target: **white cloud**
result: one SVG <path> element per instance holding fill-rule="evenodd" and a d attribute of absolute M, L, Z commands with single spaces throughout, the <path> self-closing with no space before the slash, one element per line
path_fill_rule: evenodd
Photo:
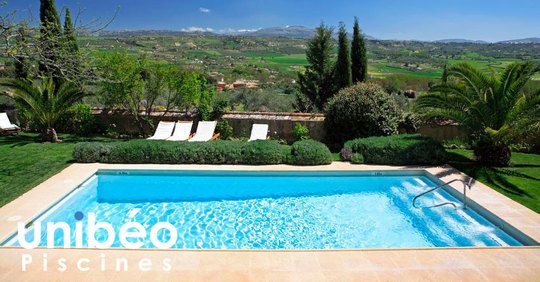
<path fill-rule="evenodd" d="M 240 29 L 237 31 L 241 33 L 248 32 L 254 32 L 260 29 L 260 28 L 258 29 Z"/>
<path fill-rule="evenodd" d="M 192 27 L 182 28 L 181 31 L 186 32 L 212 32 L 215 30 L 209 27 L 205 27 L 207 28 L 193 26 Z"/>
<path fill-rule="evenodd" d="M 225 29 L 221 29 L 217 32 L 224 34 L 237 34 L 241 33 L 254 32 L 259 30 L 262 28 L 247 28 L 239 29 L 227 28 Z"/>
<path fill-rule="evenodd" d="M 200 12 L 205 13 L 209 13 L 212 11 L 210 9 L 202 7 L 200 7 L 199 10 Z"/>

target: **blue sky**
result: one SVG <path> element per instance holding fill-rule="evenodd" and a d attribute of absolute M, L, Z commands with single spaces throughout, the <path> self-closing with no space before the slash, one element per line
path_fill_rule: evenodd
<path fill-rule="evenodd" d="M 67 6 L 74 10 L 83 9 L 82 22 L 88 22 L 95 19 L 108 20 L 113 16 L 118 6 L 118 15 L 108 29 L 114 30 L 155 29 L 179 30 L 186 29 L 206 29 L 218 32 L 234 30 L 254 29 L 273 26 L 302 25 L 310 27 L 316 27 L 321 20 L 330 25 L 337 26 L 339 21 L 343 21 L 351 28 L 354 15 L 360 18 L 361 27 L 366 34 L 383 39 L 406 39 L 429 40 L 452 38 L 461 38 L 494 41 L 527 37 L 540 37 L 540 0 L 306 0 L 123 0 L 56 0 L 58 9 Z M 8 10 L 18 9 L 18 17 L 26 17 L 31 12 L 34 17 L 38 17 L 39 0 L 8 0 L 8 6 L 1 8 L 4 15 Z"/>

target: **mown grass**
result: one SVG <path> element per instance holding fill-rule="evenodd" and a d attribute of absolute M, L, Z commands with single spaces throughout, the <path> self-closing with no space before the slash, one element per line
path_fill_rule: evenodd
<path fill-rule="evenodd" d="M 533 210 L 540 214 L 540 155 L 536 154 L 514 153 L 512 155 L 510 167 L 502 168 L 496 168 L 486 167 L 476 164 L 472 159 L 473 153 L 469 150 L 462 150 L 458 149 L 449 151 L 451 159 L 450 164 L 456 168 L 499 192 Z"/>
<path fill-rule="evenodd" d="M 18 136 L 4 136 L 0 137 L 0 206 L 3 206 L 63 169 L 69 165 L 72 161 L 72 153 L 74 144 L 78 142 L 93 140 L 105 141 L 111 140 L 103 137 L 91 138 L 81 138 L 69 135 L 61 135 L 63 142 L 54 144 L 52 143 L 40 143 L 38 134 L 32 134 L 24 133 Z"/>

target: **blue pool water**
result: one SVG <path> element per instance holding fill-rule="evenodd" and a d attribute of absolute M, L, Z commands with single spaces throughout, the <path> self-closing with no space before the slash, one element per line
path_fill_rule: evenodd
<path fill-rule="evenodd" d="M 413 208 L 412 203 L 413 196 L 437 185 L 422 174 L 375 176 L 357 172 L 199 172 L 101 171 L 95 176 L 39 219 L 44 227 L 47 222 L 67 222 L 71 228 L 71 243 L 75 244 L 74 234 L 77 212 L 83 212 L 83 231 L 86 232 L 86 215 L 94 213 L 98 221 L 112 223 L 117 234 L 121 225 L 127 222 L 139 222 L 148 230 L 158 222 L 169 222 L 177 229 L 178 237 L 173 248 L 186 249 L 333 249 L 356 248 L 394 248 L 522 245 L 519 242 L 472 210 L 455 209 L 450 206 L 434 208 Z M 420 199 L 419 205 L 428 206 L 447 201 L 462 203 L 443 190 L 439 190 Z M 64 240 L 62 232 L 57 230 L 54 242 L 55 246 L 63 246 Z M 147 236 L 134 241 L 142 242 L 144 248 L 155 248 Z M 165 242 L 170 236 L 170 232 L 161 229 L 157 236 Z M 95 237 L 104 242 L 107 233 L 99 229 Z M 42 233 L 40 246 L 47 246 L 46 229 Z M 33 240 L 33 229 L 26 234 L 27 241 Z M 117 236 L 112 247 L 122 247 Z M 86 233 L 83 237 L 83 245 L 87 246 Z M 11 244 L 18 245 L 15 238 Z"/>

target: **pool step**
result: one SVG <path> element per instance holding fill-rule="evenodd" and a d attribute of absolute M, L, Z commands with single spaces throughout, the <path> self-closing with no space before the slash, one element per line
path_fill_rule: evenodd
<path fill-rule="evenodd" d="M 444 187 L 452 183 L 457 182 L 461 182 L 463 185 L 463 209 L 467 209 L 467 199 L 466 192 L 468 187 L 469 191 L 471 189 L 471 185 L 473 178 L 469 178 L 469 182 L 465 182 L 465 181 L 460 179 L 456 179 L 452 180 L 440 185 L 423 192 L 414 197 L 412 203 L 415 208 L 419 208 L 416 204 L 416 200 L 419 198 L 436 190 Z M 456 209 L 457 209 L 457 205 L 455 203 L 451 202 L 446 202 L 442 203 L 427 207 L 428 208 L 432 208 L 439 207 L 447 205 L 451 205 Z"/>

